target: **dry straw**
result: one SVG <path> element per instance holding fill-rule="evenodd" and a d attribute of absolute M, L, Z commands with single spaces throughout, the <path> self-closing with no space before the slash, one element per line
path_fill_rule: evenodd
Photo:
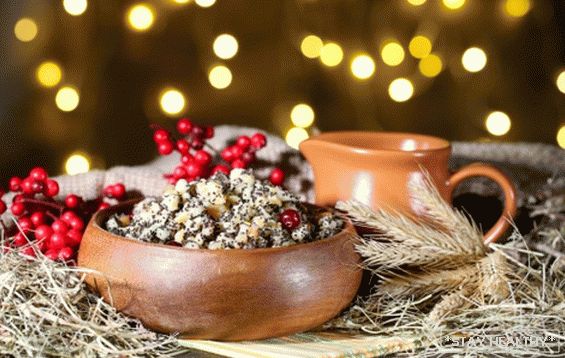
<path fill-rule="evenodd" d="M 351 201 L 338 203 L 338 208 L 344 211 L 359 225 L 374 229 L 379 233 L 362 237 L 357 247 L 358 251 L 364 258 L 366 269 L 372 272 L 377 283 L 369 296 L 361 298 L 345 314 L 326 325 L 331 329 L 361 330 L 372 334 L 415 337 L 422 345 L 414 352 L 421 356 L 455 355 L 468 356 L 565 356 L 565 276 L 558 262 L 564 257 L 557 248 L 563 247 L 564 221 L 558 219 L 534 233 L 536 237 L 523 237 L 516 231 L 506 244 L 485 246 L 480 231 L 465 215 L 453 209 L 440 196 L 428 176 L 425 181 L 413 185 L 410 189 L 414 200 L 424 209 L 423 216 L 416 221 L 405 216 L 380 210 L 374 211 L 359 202 Z M 530 250 L 528 243 L 533 241 L 546 246 L 547 251 L 555 251 L 553 256 Z M 551 212 L 563 213 L 565 208 L 561 200 L 561 207 Z M 542 236 L 545 243 L 539 241 Z"/>

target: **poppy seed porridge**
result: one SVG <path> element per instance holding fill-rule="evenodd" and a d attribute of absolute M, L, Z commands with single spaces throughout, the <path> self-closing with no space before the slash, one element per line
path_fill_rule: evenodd
<path fill-rule="evenodd" d="M 107 230 L 115 234 L 148 242 L 163 243 L 197 249 L 244 249 L 288 246 L 323 239 L 337 234 L 344 226 L 343 220 L 326 210 L 303 205 L 296 196 L 278 186 L 256 179 L 251 170 L 233 169 L 229 175 L 219 172 L 207 179 L 201 179 L 190 183 L 183 179 L 179 180 L 174 187 L 167 189 L 161 197 L 148 197 L 134 206 L 132 215 L 115 214 L 106 223 Z"/>

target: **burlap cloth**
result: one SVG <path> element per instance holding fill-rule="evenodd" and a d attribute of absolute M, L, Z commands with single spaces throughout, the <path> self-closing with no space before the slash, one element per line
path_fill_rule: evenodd
<path fill-rule="evenodd" d="M 518 190 L 519 205 L 524 204 L 524 198 L 535 193 L 537 189 L 550 178 L 563 178 L 565 174 L 565 151 L 551 145 L 524 143 L 503 144 L 499 143 L 484 143 L 454 142 L 450 168 L 454 170 L 473 161 L 480 161 L 490 163 L 501 169 L 514 180 Z M 167 184 L 161 175 L 172 170 L 179 159 L 176 153 L 166 157 L 162 157 L 146 165 L 133 167 L 118 166 L 105 171 L 94 170 L 88 173 L 74 176 L 65 176 L 58 178 L 61 188 L 60 197 L 72 192 L 89 199 L 97 197 L 104 185 L 123 182 L 129 190 L 137 190 L 146 195 L 159 195 Z M 274 166 L 282 167 L 287 174 L 286 187 L 301 196 L 305 200 L 310 201 L 314 199 L 312 183 L 313 177 L 311 169 L 307 162 L 300 156 L 299 152 L 288 146 L 283 139 L 273 135 L 268 135 L 268 146 L 257 153 L 256 172 L 260 177 L 267 177 L 270 169 Z M 216 135 L 210 142 L 213 147 L 221 148 L 231 139 L 243 134 L 251 135 L 258 129 L 233 126 L 217 126 Z M 469 180 L 458 188 L 457 193 L 471 192 L 483 195 L 500 195 L 499 187 L 487 179 L 478 178 Z"/>

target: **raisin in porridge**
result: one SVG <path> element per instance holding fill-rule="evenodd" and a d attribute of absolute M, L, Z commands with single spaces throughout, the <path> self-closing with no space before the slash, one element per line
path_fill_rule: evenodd
<path fill-rule="evenodd" d="M 229 176 L 219 172 L 208 179 L 201 179 L 190 183 L 183 179 L 179 180 L 175 186 L 167 189 L 161 197 L 153 197 L 147 198 L 135 205 L 131 215 L 117 214 L 111 217 L 106 224 L 107 230 L 116 234 L 148 242 L 163 243 L 197 249 L 243 249 L 287 246 L 319 240 L 337 234 L 343 227 L 344 221 L 329 211 L 303 205 L 296 196 L 285 190 L 268 182 L 256 179 L 251 170 L 233 169 Z"/>

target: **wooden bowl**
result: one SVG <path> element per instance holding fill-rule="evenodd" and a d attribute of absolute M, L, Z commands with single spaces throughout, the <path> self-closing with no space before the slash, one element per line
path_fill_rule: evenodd
<path fill-rule="evenodd" d="M 87 275 L 86 282 L 119 311 L 141 320 L 146 327 L 162 333 L 180 333 L 181 337 L 232 341 L 270 338 L 308 330 L 319 326 L 335 316 L 352 302 L 360 285 L 362 272 L 359 266 L 360 258 L 354 249 L 354 228 L 350 222 L 335 236 L 323 240 L 281 248 L 226 250 L 191 249 L 143 242 L 115 235 L 102 228 L 109 215 L 118 212 L 127 212 L 133 204 L 127 203 L 100 211 L 94 215 L 85 232 L 78 255 L 78 265 L 99 272 Z"/>

